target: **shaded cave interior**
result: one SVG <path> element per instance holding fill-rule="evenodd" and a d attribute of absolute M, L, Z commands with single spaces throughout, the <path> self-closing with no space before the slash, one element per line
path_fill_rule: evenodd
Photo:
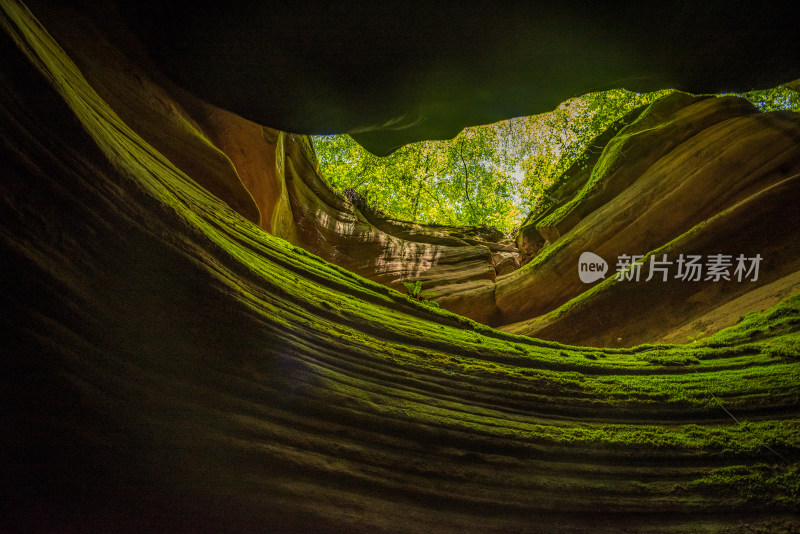
<path fill-rule="evenodd" d="M 684 89 L 641 110 L 624 129 L 600 136 L 585 169 L 572 169 L 552 190 L 561 201 L 532 215 L 512 242 L 483 229 L 424 227 L 377 216 L 336 195 L 319 173 L 307 134 L 348 130 L 379 153 L 415 137 L 437 136 L 472 122 L 549 108 L 553 93 L 532 104 L 516 93 L 542 73 L 506 84 L 511 93 L 476 85 L 457 104 L 445 101 L 455 88 L 445 82 L 410 104 L 333 85 L 314 87 L 313 53 L 330 32 L 292 48 L 289 27 L 305 24 L 310 35 L 331 23 L 330 7 L 304 22 L 296 8 L 246 6 L 234 25 L 220 3 L 188 13 L 157 3 L 54 3 L 2 0 L 2 137 L 8 177 L 0 186 L 3 274 L 9 281 L 4 308 L 6 374 L 3 450 L 4 525 L 85 530 L 399 532 L 524 531 L 534 525 L 556 532 L 646 530 L 655 522 L 666 531 L 797 527 L 799 329 L 800 325 L 800 121 L 796 112 L 761 113 L 742 98 L 701 96 L 710 92 L 769 87 L 797 78 L 797 46 L 791 22 L 779 12 L 732 8 L 723 20 L 753 29 L 737 41 L 713 40 L 728 30 L 687 32 L 683 16 L 695 3 L 656 4 L 653 21 L 623 2 L 621 20 L 597 6 L 578 13 L 577 34 L 595 17 L 594 39 L 614 34 L 661 72 L 652 83 Z M 587 249 L 609 260 L 627 252 L 649 257 L 726 254 L 764 257 L 757 281 L 625 283 L 608 278 L 587 288 L 577 277 L 578 258 Z M 558 95 L 648 74 L 632 57 L 611 56 L 609 79 L 576 79 L 551 90 Z M 432 310 L 392 289 L 419 279 L 443 308 Z M 354 65 L 373 65 L 354 77 L 382 80 L 370 47 L 355 46 Z M 428 40 L 439 28 L 426 9 L 409 16 Z M 483 11 L 469 4 L 457 19 L 473 34 Z M 689 29 L 717 20 L 714 2 L 699 7 Z M 542 6 L 545 27 L 577 14 Z M 244 68 L 262 55 L 272 61 L 270 75 Z M 191 38 L 204 24 L 220 31 L 218 40 Z M 355 18 L 346 44 L 368 42 Z M 468 80 L 497 69 L 486 55 Z M 549 60 L 559 61 L 581 43 L 567 41 Z M 338 68 L 343 60 L 333 47 L 320 56 Z M 517 8 L 496 15 L 502 26 L 525 11 Z M 396 74 L 418 59 L 398 52 Z M 777 56 L 759 53 L 766 42 L 779 44 Z M 654 31 L 671 46 L 646 45 Z M 468 63 L 477 51 L 470 47 L 455 65 Z M 458 34 L 436 49 L 453 51 Z M 702 330 L 709 338 L 679 346 Z M 277 42 L 285 53 L 259 54 Z M 269 14 L 276 34 L 261 32 Z M 282 79 L 297 62 L 310 66 Z M 520 253 L 529 261 L 508 269 Z M 330 102 L 327 115 L 313 108 Z"/>

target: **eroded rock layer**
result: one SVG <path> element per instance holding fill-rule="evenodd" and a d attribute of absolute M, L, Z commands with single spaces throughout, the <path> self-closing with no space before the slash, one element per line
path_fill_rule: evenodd
<path fill-rule="evenodd" d="M 743 99 L 694 96 L 678 92 L 624 118 L 624 128 L 612 128 L 592 143 L 588 154 L 549 190 L 540 209 L 531 215 L 514 242 L 484 230 L 425 227 L 391 220 L 355 205 L 333 192 L 320 174 L 308 138 L 262 126 L 206 103 L 171 83 L 153 67 L 126 31 L 123 23 L 109 15 L 114 38 L 77 12 L 49 6 L 41 11 L 49 28 L 75 60 L 87 80 L 112 109 L 180 169 L 243 216 L 268 231 L 353 272 L 402 291 L 402 282 L 420 281 L 443 307 L 481 322 L 519 333 L 573 343 L 604 345 L 610 342 L 630 346 L 689 329 L 706 332 L 728 326 L 745 313 L 762 309 L 769 303 L 757 298 L 739 299 L 798 270 L 789 245 L 797 234 L 791 210 L 740 210 L 735 220 L 753 236 L 746 243 L 731 237 L 725 222 L 705 227 L 706 221 L 756 196 L 800 171 L 800 119 L 789 111 L 763 114 Z M 663 284 L 641 283 L 615 287 L 638 302 L 654 302 L 654 306 L 622 304 L 609 311 L 598 300 L 588 309 L 582 295 L 591 287 L 577 277 L 579 255 L 588 250 L 611 261 L 611 273 L 620 255 L 643 255 L 681 239 L 694 228 L 706 236 L 709 247 L 695 250 L 674 247 L 661 251 L 672 255 L 761 254 L 764 260 L 758 280 L 751 283 L 688 283 L 671 279 Z M 737 312 L 718 313 L 714 321 L 699 318 L 739 298 Z M 787 184 L 781 198 L 797 198 Z M 519 271 L 521 255 L 532 261 Z"/>
<path fill-rule="evenodd" d="M 440 291 L 441 286 L 491 286 L 498 273 L 508 272 L 519 266 L 515 244 L 497 233 L 480 229 L 434 228 L 390 220 L 369 212 L 365 213 L 334 192 L 320 174 L 308 137 L 276 131 L 210 105 L 175 86 L 153 67 L 130 36 L 124 40 L 125 24 L 108 14 L 115 33 L 112 37 L 98 29 L 93 21 L 72 9 L 48 5 L 40 9 L 49 30 L 69 52 L 92 87 L 119 116 L 181 170 L 244 217 L 276 235 L 349 270 L 401 290 L 401 282 L 421 280 L 426 290 Z M 484 322 L 495 319 L 495 307 L 488 302 Z"/>
<path fill-rule="evenodd" d="M 652 0 L 644 10 L 634 1 L 599 2 L 580 0 L 567 3 L 510 0 L 488 4 L 481 2 L 331 3 L 297 1 L 285 5 L 246 1 L 235 9 L 223 0 L 206 0 L 190 9 L 154 0 L 105 0 L 104 4 L 116 5 L 156 62 L 173 78 L 194 94 L 258 122 L 287 130 L 309 133 L 351 132 L 370 150 L 384 154 L 413 140 L 451 138 L 463 127 L 549 111 L 574 94 L 622 87 L 641 92 L 670 87 L 692 92 L 712 93 L 770 87 L 798 77 L 800 49 L 788 2 L 731 3 L 722 1 Z M 98 12 L 94 2 L 87 13 Z"/>
<path fill-rule="evenodd" d="M 761 113 L 740 98 L 703 98 L 677 93 L 655 103 L 608 142 L 599 157 L 582 172 L 570 171 L 549 195 L 560 200 L 532 217 L 520 233 L 520 243 L 539 243 L 538 255 L 523 269 L 500 281 L 496 291 L 503 324 L 526 321 L 506 328 L 510 331 L 560 339 L 566 342 L 605 344 L 620 341 L 628 346 L 654 340 L 711 309 L 798 271 L 797 241 L 799 237 L 794 206 L 800 198 L 796 184 L 800 171 L 800 115 L 790 112 Z M 673 262 L 665 281 L 662 272 L 648 283 L 650 257 L 646 257 L 640 282 L 614 284 L 612 279 L 590 292 L 578 275 L 579 256 L 586 250 L 609 260 L 611 277 L 621 256 L 656 254 L 655 259 Z M 676 262 L 680 257 L 699 256 L 704 265 L 714 255 L 728 256 L 731 266 L 723 280 L 703 272 L 697 282 L 680 279 Z M 732 276 L 739 256 L 762 258 L 757 280 L 744 283 Z M 597 306 L 605 292 L 618 296 L 613 305 Z M 550 313 L 547 318 L 527 320 Z M 564 325 L 559 331 L 552 321 Z M 587 299 L 594 302 L 589 312 Z"/>
<path fill-rule="evenodd" d="M 0 182 L 0 264 L 5 285 L 2 310 L 2 432 L 0 436 L 0 530 L 11 532 L 560 532 L 797 530 L 800 454 L 798 332 L 800 304 L 795 296 L 698 345 L 595 349 L 569 347 L 500 332 L 451 314 L 422 307 L 399 293 L 333 265 L 272 234 L 204 189 L 190 173 L 164 154 L 185 144 L 229 180 L 228 194 L 240 189 L 215 143 L 225 144 L 222 133 L 205 134 L 200 119 L 191 124 L 176 107 L 174 139 L 159 138 L 134 115 L 124 119 L 103 92 L 94 82 L 23 5 L 5 0 L 0 3 L 0 136 L 3 178 Z M 239 123 L 250 140 L 275 144 L 276 169 L 302 168 L 300 141 Z M 301 206 L 288 177 L 285 201 L 253 203 L 277 233 L 283 219 L 263 215 L 280 202 Z M 789 177 L 744 200 L 780 196 L 794 184 Z M 305 231 L 293 216 L 286 233 Z M 204 154 L 194 142 L 208 139 Z"/>

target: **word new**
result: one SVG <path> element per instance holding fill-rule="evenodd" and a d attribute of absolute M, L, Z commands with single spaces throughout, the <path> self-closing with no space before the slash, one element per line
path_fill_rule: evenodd
<path fill-rule="evenodd" d="M 607 262 L 601 257 L 589 251 L 582 253 L 579 259 L 579 276 L 582 282 L 587 283 L 591 283 L 599 279 L 604 278 L 608 268 Z"/>

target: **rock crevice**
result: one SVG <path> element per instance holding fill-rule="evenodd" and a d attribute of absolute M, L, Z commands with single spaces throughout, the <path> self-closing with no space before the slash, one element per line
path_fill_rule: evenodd
<path fill-rule="evenodd" d="M 0 451 L 1 532 L 466 532 L 538 531 L 610 533 L 624 531 L 778 530 L 796 531 L 800 410 L 797 403 L 799 299 L 793 296 L 698 345 L 609 348 L 574 347 L 509 334 L 447 312 L 426 307 L 291 243 L 313 244 L 321 254 L 336 250 L 311 238 L 333 239 L 347 225 L 342 265 L 382 239 L 395 245 L 420 243 L 414 254 L 469 259 L 479 254 L 485 274 L 462 284 L 481 287 L 490 311 L 501 283 L 530 269 L 496 277 L 489 270 L 491 235 L 403 227 L 405 232 L 425 233 L 425 241 L 408 240 L 376 228 L 322 186 L 302 137 L 252 127 L 230 114 L 187 121 L 195 108 L 184 101 L 163 119 L 180 123 L 169 140 L 144 130 L 151 120 L 123 119 L 111 104 L 148 102 L 141 83 L 106 99 L 124 83 L 93 84 L 71 57 L 92 52 L 67 47 L 66 23 L 41 26 L 33 13 L 14 0 L 0 0 L 0 159 L 0 266 L 5 285 L 0 313 L 2 370 Z M 768 187 L 731 193 L 739 202 L 695 225 L 670 246 L 699 250 L 726 234 L 758 245 L 766 227 L 743 215 L 756 211 L 774 223 L 771 254 L 796 238 L 771 205 L 796 218 L 796 175 L 790 166 Z M 260 165 L 276 175 L 272 201 L 257 200 L 261 227 L 192 179 L 192 161 L 166 156 L 184 144 L 221 182 L 248 184 Z M 240 135 L 247 155 L 254 147 L 275 146 L 248 168 L 234 152 Z M 602 206 L 577 223 L 568 236 L 602 212 Z M 554 253 L 564 235 L 531 262 Z M 779 297 L 784 290 L 772 284 L 763 293 Z M 473 294 L 455 289 L 453 300 Z M 611 295 L 600 283 L 598 297 Z"/>

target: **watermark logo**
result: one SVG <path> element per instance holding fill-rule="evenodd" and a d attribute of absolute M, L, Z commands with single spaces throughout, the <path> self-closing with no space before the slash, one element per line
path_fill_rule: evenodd
<path fill-rule="evenodd" d="M 668 258 L 667 254 L 651 255 L 646 261 L 644 255 L 633 255 L 623 254 L 617 257 L 615 279 L 619 281 L 648 282 L 655 279 L 665 282 L 671 279 L 692 282 L 706 281 L 717 282 L 721 281 L 754 282 L 758 280 L 760 264 L 762 260 L 760 254 L 750 257 L 741 254 L 737 255 L 713 254 L 706 256 L 681 254 L 675 259 Z M 582 282 L 591 283 L 605 277 L 608 267 L 604 259 L 592 252 L 583 252 L 579 259 L 579 275 Z"/>
<path fill-rule="evenodd" d="M 608 264 L 603 258 L 589 251 L 582 253 L 579 259 L 579 277 L 583 283 L 590 283 L 603 278 L 608 270 Z"/>

